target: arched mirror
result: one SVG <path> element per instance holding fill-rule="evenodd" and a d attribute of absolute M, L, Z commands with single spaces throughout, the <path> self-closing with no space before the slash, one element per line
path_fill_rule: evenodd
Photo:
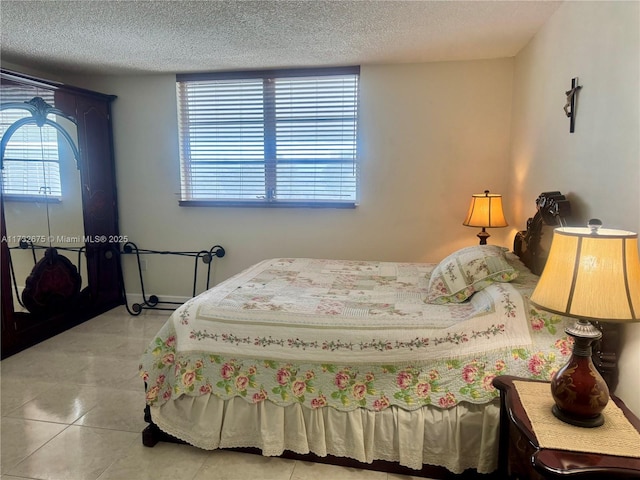
<path fill-rule="evenodd" d="M 18 86 L 4 89 L 0 109 L 0 157 L 5 220 L 14 307 L 40 317 L 45 317 L 73 309 L 80 300 L 80 292 L 86 285 L 86 262 L 84 258 L 84 232 L 81 191 L 80 156 L 77 145 L 77 129 L 76 120 L 53 106 L 55 99 L 54 93 L 46 90 L 37 93 L 46 97 L 36 96 L 27 101 L 17 101 L 32 90 Z"/>
<path fill-rule="evenodd" d="M 110 105 L 115 97 L 2 70 L 0 94 L 0 136 L 2 231 L 2 353 L 4 357 L 122 303 L 115 182 Z"/>

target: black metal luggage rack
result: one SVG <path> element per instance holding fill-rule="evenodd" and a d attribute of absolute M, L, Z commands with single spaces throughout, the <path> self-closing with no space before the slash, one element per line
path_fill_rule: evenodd
<path fill-rule="evenodd" d="M 212 246 L 209 250 L 193 251 L 163 251 L 140 249 L 134 242 L 128 242 L 123 245 L 120 255 L 125 255 L 134 254 L 136 258 L 139 277 L 142 296 L 142 303 L 133 303 L 130 308 L 127 297 L 124 276 L 121 271 L 124 302 L 127 310 L 130 315 L 140 315 L 143 309 L 174 310 L 183 303 L 182 302 L 160 301 L 157 295 L 151 295 L 147 297 L 144 286 L 143 272 L 141 260 L 141 255 L 171 255 L 193 257 L 194 261 L 193 284 L 192 296 L 196 297 L 197 287 L 198 263 L 200 259 L 207 266 L 207 270 L 205 290 L 209 290 L 212 262 L 214 257 L 221 258 L 226 254 L 225 249 L 219 245 Z M 168 306 L 173 304 L 173 308 Z"/>

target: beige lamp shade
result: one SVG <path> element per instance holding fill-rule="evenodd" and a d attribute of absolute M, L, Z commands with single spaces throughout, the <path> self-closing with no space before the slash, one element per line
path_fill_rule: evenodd
<path fill-rule="evenodd" d="M 541 308 L 559 314 L 588 320 L 622 322 L 631 321 L 640 321 L 640 261 L 638 251 L 638 233 L 619 230 L 563 227 L 555 229 L 551 247 L 544 270 L 531 298 L 532 303 Z"/>
<path fill-rule="evenodd" d="M 508 224 L 503 213 L 502 198 L 501 194 L 491 194 L 488 190 L 481 194 L 473 194 L 468 213 L 462 225 L 473 227 L 491 228 L 494 227 L 506 227 Z"/>

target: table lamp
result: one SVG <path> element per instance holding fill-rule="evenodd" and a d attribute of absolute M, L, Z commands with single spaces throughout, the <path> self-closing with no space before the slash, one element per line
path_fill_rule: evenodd
<path fill-rule="evenodd" d="M 489 190 L 485 190 L 483 194 L 473 194 L 467 216 L 462 225 L 473 227 L 479 227 L 483 230 L 477 235 L 480 240 L 480 245 L 485 245 L 490 234 L 486 232 L 486 228 L 506 227 L 508 224 L 504 216 L 502 205 L 502 196 L 499 194 L 490 194 Z"/>
<path fill-rule="evenodd" d="M 531 298 L 532 303 L 543 310 L 578 319 L 574 325 L 566 328 L 565 332 L 574 338 L 573 350 L 569 361 L 556 373 L 551 382 L 551 391 L 555 404 L 552 408 L 554 416 L 567 423 L 583 427 L 597 427 L 604 423 L 602 412 L 609 399 L 609 390 L 604 380 L 593 364 L 591 357 L 591 345 L 602 336 L 601 331 L 591 324 L 590 320 L 601 322 L 631 322 L 640 320 L 640 261 L 638 251 L 638 233 L 600 228 L 603 223 L 598 220 L 590 220 L 588 228 L 563 227 L 555 229 L 547 262 Z"/>

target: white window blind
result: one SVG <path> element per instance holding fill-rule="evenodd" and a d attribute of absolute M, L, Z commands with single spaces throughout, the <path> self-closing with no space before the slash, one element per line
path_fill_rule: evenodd
<path fill-rule="evenodd" d="M 3 192 L 9 199 L 13 198 L 43 199 L 47 197 L 58 200 L 61 196 L 61 187 L 59 163 L 58 136 L 56 129 L 46 124 L 41 128 L 34 124 L 26 124 L 15 131 L 6 146 L 2 172 Z M 2 103 L 21 103 L 33 97 L 33 89 L 27 90 L 22 87 L 16 86 L 3 85 L 1 99 Z M 28 110 L 21 109 L 0 110 L 0 135 L 4 135 L 7 128 L 21 118 L 31 116 Z M 36 93 L 50 104 L 54 104 L 54 92 L 42 90 Z M 51 120 L 55 121 L 55 116 L 48 116 Z"/>
<path fill-rule="evenodd" d="M 183 75 L 177 76 L 181 164 L 181 204 L 192 205 L 338 206 L 355 206 L 358 200 L 358 166 L 357 143 L 359 66 L 346 68 Z"/>

